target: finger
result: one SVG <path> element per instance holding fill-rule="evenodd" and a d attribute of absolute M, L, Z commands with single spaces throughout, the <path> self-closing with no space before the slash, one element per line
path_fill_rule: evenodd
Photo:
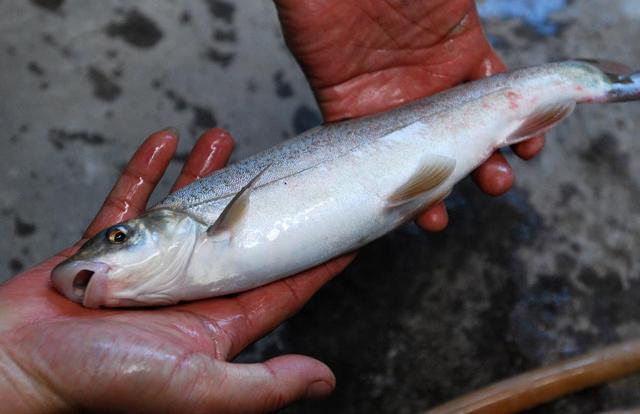
<path fill-rule="evenodd" d="M 183 309 L 203 316 L 215 322 L 225 335 L 228 340 L 220 345 L 226 348 L 220 352 L 227 355 L 227 359 L 231 359 L 247 346 L 277 327 L 281 323 L 299 311 L 302 306 L 325 284 L 344 269 L 354 258 L 356 254 L 349 254 L 335 259 L 302 273 L 241 294 L 235 297 L 221 300 L 205 301 L 182 305 Z"/>
<path fill-rule="evenodd" d="M 440 202 L 430 208 L 417 219 L 416 223 L 426 231 L 434 232 L 438 232 L 443 230 L 447 227 L 448 223 L 448 214 L 445 206 L 443 202 Z"/>
<path fill-rule="evenodd" d="M 539 135 L 515 144 L 511 146 L 511 147 L 515 154 L 519 156 L 521 159 L 528 160 L 540 153 L 543 148 L 545 144 L 545 138 L 543 135 Z"/>
<path fill-rule="evenodd" d="M 171 191 L 175 191 L 194 181 L 211 173 L 225 166 L 233 150 L 234 144 L 233 138 L 228 131 L 218 128 L 206 130 L 199 138 L 192 150 L 186 162 Z"/>
<path fill-rule="evenodd" d="M 194 400 L 206 401 L 209 408 L 217 412 L 272 412 L 301 399 L 315 399 L 327 397 L 335 387 L 335 377 L 329 368 L 319 361 L 305 356 L 297 355 L 286 355 L 271 359 L 263 363 L 253 364 L 239 364 L 223 363 L 213 360 L 208 364 L 212 369 L 209 377 L 210 387 L 199 386 L 197 390 L 202 390 L 202 395 Z M 224 377 L 224 381 L 219 380 Z"/>
<path fill-rule="evenodd" d="M 490 156 L 488 160 L 478 167 L 472 174 L 475 183 L 487 194 L 495 196 L 500 195 L 508 191 L 512 186 L 514 179 L 513 173 L 510 165 L 501 153 L 497 151 Z"/>
<path fill-rule="evenodd" d="M 177 145 L 177 132 L 173 129 L 169 128 L 154 133 L 145 140 L 132 157 L 106 199 L 100 210 L 85 232 L 83 238 L 91 237 L 101 229 L 136 216 L 145 210 L 148 199 L 162 176 L 175 152 Z"/>

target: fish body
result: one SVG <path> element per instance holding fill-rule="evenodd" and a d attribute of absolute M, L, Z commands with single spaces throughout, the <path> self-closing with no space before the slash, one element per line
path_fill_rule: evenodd
<path fill-rule="evenodd" d="M 576 103 L 633 100 L 640 96 L 640 77 L 613 63 L 575 60 L 520 69 L 469 83 L 381 114 L 323 125 L 199 180 L 170 195 L 139 218 L 117 225 L 99 234 L 72 257 L 52 271 L 53 285 L 64 295 L 89 307 L 161 305 L 227 294 L 250 289 L 296 273 L 364 245 L 390 231 L 446 197 L 454 185 L 489 157 L 496 149 L 529 138 L 553 126 L 570 114 Z M 122 244 L 112 241 L 118 231 L 125 235 Z"/>

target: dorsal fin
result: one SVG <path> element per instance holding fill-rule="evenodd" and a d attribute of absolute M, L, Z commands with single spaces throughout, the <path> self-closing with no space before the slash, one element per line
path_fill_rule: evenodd
<path fill-rule="evenodd" d="M 235 195 L 223 210 L 219 217 L 216 220 L 207 230 L 208 236 L 213 236 L 216 232 L 230 229 L 243 215 L 247 208 L 251 191 L 257 183 L 258 180 L 271 165 L 269 164 L 259 172 L 243 187 Z"/>
<path fill-rule="evenodd" d="M 507 145 L 513 144 L 539 134 L 551 128 L 570 115 L 575 107 L 576 102 L 572 100 L 543 106 L 534 111 L 511 135 L 507 140 Z"/>
<path fill-rule="evenodd" d="M 388 207 L 395 207 L 414 200 L 437 187 L 441 184 L 451 175 L 455 168 L 456 160 L 445 156 L 430 154 L 421 163 L 419 168 L 411 177 L 408 181 L 392 193 L 387 199 Z"/>

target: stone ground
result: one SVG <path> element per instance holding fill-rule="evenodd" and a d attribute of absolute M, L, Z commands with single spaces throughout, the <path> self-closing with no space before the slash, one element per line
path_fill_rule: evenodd
<path fill-rule="evenodd" d="M 468 181 L 461 183 L 448 200 L 452 225 L 443 234 L 426 235 L 411 224 L 368 246 L 346 272 L 319 293 L 301 313 L 245 353 L 242 360 L 254 360 L 285 352 L 308 353 L 328 363 L 336 372 L 339 384 L 334 396 L 323 402 L 299 404 L 285 411 L 292 413 L 415 412 L 510 375 L 611 343 L 640 336 L 640 263 L 633 257 L 640 248 L 640 218 L 636 203 L 640 196 L 640 163 L 631 155 L 639 152 L 640 104 L 580 107 L 572 118 L 548 135 L 548 144 L 542 156 L 527 163 L 511 157 L 518 178 L 514 190 L 496 199 L 483 195 Z M 150 131 L 175 124 L 182 132 L 179 156 L 170 173 L 173 177 L 199 131 L 215 125 L 230 129 L 238 141 L 237 159 L 274 144 L 321 121 L 304 78 L 284 46 L 272 3 L 222 0 L 158 1 L 33 0 L 21 2 L 0 1 L 0 118 L 3 161 L 0 172 L 0 264 L 1 281 L 75 241 L 96 210 L 132 151 Z M 571 57 L 600 57 L 640 65 L 640 2 L 635 0 L 529 1 L 486 0 L 480 4 L 491 40 L 510 65 L 515 66 Z M 640 376 L 635 376 L 570 396 L 529 413 L 587 413 L 640 405 Z M 169 189 L 169 179 L 161 185 L 160 195 Z"/>

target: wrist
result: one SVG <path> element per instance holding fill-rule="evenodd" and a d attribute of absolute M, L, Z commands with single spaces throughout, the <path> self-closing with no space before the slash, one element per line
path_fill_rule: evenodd
<path fill-rule="evenodd" d="M 24 365 L 20 363 L 14 352 L 17 348 L 13 347 L 4 341 L 0 341 L 0 406 L 3 412 L 18 413 L 46 413 L 61 412 L 63 407 L 61 399 L 49 388 L 45 384 L 42 380 L 38 381 L 33 374 L 28 372 Z"/>

